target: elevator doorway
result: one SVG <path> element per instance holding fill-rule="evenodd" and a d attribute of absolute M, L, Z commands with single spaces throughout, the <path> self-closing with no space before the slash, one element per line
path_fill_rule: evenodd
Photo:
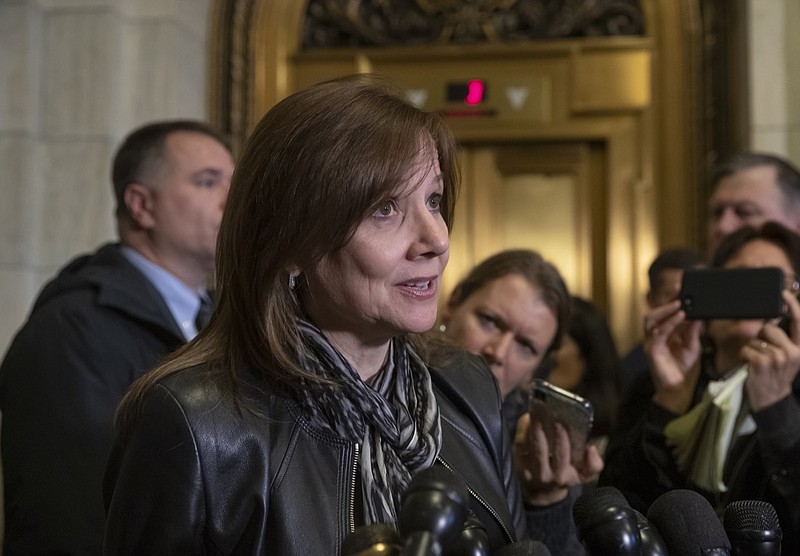
<path fill-rule="evenodd" d="M 524 248 L 536 250 L 559 269 L 572 293 L 591 299 L 606 311 L 608 303 L 607 286 L 608 275 L 605 254 L 606 218 L 605 201 L 607 195 L 604 177 L 604 149 L 601 143 L 570 141 L 563 142 L 485 143 L 463 144 L 461 151 L 463 181 L 461 195 L 456 208 L 456 220 L 451 241 L 451 257 L 444 281 L 445 290 L 450 291 L 455 284 L 474 264 L 499 251 L 512 248 Z"/>

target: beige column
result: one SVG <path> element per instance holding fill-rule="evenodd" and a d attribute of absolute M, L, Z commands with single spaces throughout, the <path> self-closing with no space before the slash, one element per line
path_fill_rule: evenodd
<path fill-rule="evenodd" d="M 0 227 L 0 354 L 5 353 L 9 341 L 28 313 L 35 295 L 45 281 L 73 255 L 94 249 L 99 243 L 115 239 L 109 162 L 121 137 L 133 127 L 154 119 L 186 117 L 206 118 L 207 21 L 211 0 L 1 0 L 0 5 Z"/>

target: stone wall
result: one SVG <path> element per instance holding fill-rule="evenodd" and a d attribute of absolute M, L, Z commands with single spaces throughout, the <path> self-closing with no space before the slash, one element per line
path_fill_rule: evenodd
<path fill-rule="evenodd" d="M 750 54 L 750 87 L 751 145 L 753 149 L 785 155 L 796 164 L 800 164 L 800 55 L 800 35 L 797 31 L 800 24 L 800 3 L 795 0 L 749 0 L 749 27 L 748 34 Z"/>
<path fill-rule="evenodd" d="M 26 317 L 36 293 L 55 270 L 77 253 L 93 250 L 99 243 L 116 238 L 110 180 L 110 161 L 117 144 L 129 130 L 150 120 L 181 117 L 206 118 L 207 30 L 211 0 L 0 0 L 0 353 L 4 353 L 13 334 Z"/>

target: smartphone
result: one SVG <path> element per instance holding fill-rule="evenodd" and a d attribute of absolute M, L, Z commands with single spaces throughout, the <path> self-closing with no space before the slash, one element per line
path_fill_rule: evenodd
<path fill-rule="evenodd" d="M 680 294 L 681 306 L 689 319 L 765 319 L 781 317 L 784 307 L 782 292 L 784 285 L 784 274 L 782 269 L 775 267 L 762 267 L 760 268 L 706 269 L 688 269 L 684 271 Z"/>
<path fill-rule="evenodd" d="M 529 410 L 532 418 L 542 422 L 548 441 L 552 446 L 555 431 L 554 426 L 556 422 L 561 423 L 566 429 L 570 438 L 571 460 L 573 464 L 580 462 L 583 458 L 593 425 L 594 411 L 591 402 L 573 393 L 553 385 L 543 379 L 534 379 L 531 386 L 529 401 Z"/>

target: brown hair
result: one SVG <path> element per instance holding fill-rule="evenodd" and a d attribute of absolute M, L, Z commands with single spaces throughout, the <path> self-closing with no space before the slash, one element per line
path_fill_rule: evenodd
<path fill-rule="evenodd" d="M 517 274 L 523 277 L 532 285 L 540 289 L 544 303 L 555 315 L 557 322 L 556 336 L 546 352 L 548 356 L 560 347 L 563 335 L 569 323 L 571 302 L 567 287 L 556 267 L 544 259 L 538 252 L 525 249 L 515 249 L 500 252 L 484 260 L 473 268 L 455 287 L 448 302 L 450 306 L 457 307 L 474 293 L 489 283 L 510 274 Z"/>
<path fill-rule="evenodd" d="M 759 228 L 755 228 L 751 226 L 744 226 L 724 238 L 713 255 L 710 267 L 721 268 L 740 251 L 747 244 L 756 240 L 761 240 L 772 244 L 783 250 L 789 260 L 796 275 L 800 276 L 800 235 L 777 222 L 768 221 Z"/>
<path fill-rule="evenodd" d="M 219 233 L 216 277 L 217 303 L 210 322 L 197 338 L 135 384 L 122 403 L 118 415 L 121 427 L 136 414 L 143 393 L 158 379 L 185 368 L 202 364 L 210 376 L 219 376 L 229 392 L 238 398 L 236 388 L 244 373 L 251 372 L 268 383 L 271 389 L 290 393 L 321 380 L 298 362 L 304 350 L 295 320 L 301 315 L 302 280 L 296 289 L 288 288 L 289 272 L 312 267 L 323 257 L 343 247 L 363 220 L 413 175 L 415 162 L 426 149 L 435 148 L 444 186 L 440 212 L 450 229 L 459 181 L 455 139 L 440 116 L 414 108 L 391 84 L 376 75 L 362 74 L 324 82 L 289 96 L 273 107 L 261 120 L 246 143 L 236 166 Z"/>

